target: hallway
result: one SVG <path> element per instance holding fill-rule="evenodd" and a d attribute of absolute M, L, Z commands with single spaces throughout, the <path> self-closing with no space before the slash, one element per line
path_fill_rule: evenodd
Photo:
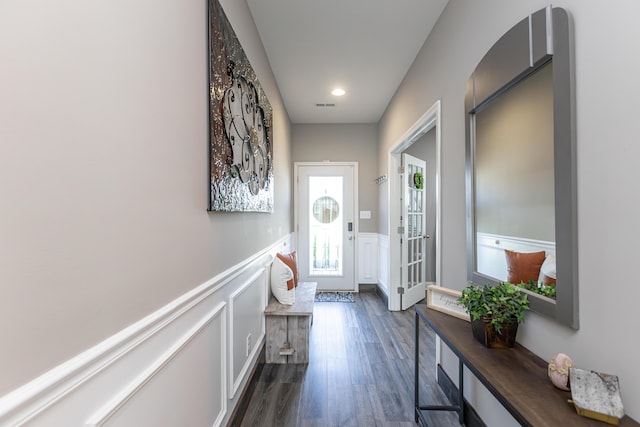
<path fill-rule="evenodd" d="M 339 303 L 323 302 L 314 304 L 314 319 L 310 335 L 310 361 L 308 365 L 264 365 L 241 425 L 273 427 L 278 426 L 382 426 L 405 427 L 415 426 L 413 404 L 414 309 L 403 312 L 389 312 L 384 302 L 374 291 L 356 293 L 356 303 Z M 420 334 L 420 350 L 421 400 L 424 405 L 426 396 L 433 396 L 434 402 L 445 403 L 446 399 L 435 381 L 435 341 L 433 332 L 423 325 Z M 453 414 L 443 413 L 433 420 L 434 425 L 443 426 L 457 425 L 457 419 Z"/>

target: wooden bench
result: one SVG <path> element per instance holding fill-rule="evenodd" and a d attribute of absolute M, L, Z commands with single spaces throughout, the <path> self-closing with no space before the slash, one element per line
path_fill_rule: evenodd
<path fill-rule="evenodd" d="M 266 320 L 266 363 L 281 364 L 305 364 L 309 362 L 309 332 L 312 321 L 313 307 L 317 284 L 313 282 L 300 282 L 295 291 L 295 303 L 291 305 L 284 305 L 279 303 L 276 298 L 272 297 L 264 312 Z"/>

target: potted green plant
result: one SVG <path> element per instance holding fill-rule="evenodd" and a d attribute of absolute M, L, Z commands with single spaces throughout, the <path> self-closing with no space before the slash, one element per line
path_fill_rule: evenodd
<path fill-rule="evenodd" d="M 507 282 L 501 282 L 494 285 L 486 285 L 482 286 L 472 285 L 463 290 L 458 302 L 462 304 L 470 315 L 473 334 L 475 338 L 487 347 L 494 348 L 507 348 L 514 347 L 518 324 L 524 322 L 524 313 L 529 307 L 527 295 L 515 286 Z"/>

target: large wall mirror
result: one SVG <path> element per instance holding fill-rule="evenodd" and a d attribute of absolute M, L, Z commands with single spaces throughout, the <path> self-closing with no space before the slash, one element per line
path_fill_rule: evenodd
<path fill-rule="evenodd" d="M 568 16 L 565 10 L 549 6 L 526 17 L 500 38 L 479 63 L 468 81 L 465 102 L 467 181 L 467 228 L 468 280 L 476 284 L 488 284 L 504 281 L 515 283 L 524 282 L 535 289 L 528 291 L 531 309 L 575 329 L 579 327 L 578 304 L 575 125 L 572 49 Z"/>

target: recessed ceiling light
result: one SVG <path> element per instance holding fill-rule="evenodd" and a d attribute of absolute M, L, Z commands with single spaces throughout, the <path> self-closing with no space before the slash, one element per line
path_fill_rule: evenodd
<path fill-rule="evenodd" d="M 342 96 L 346 93 L 344 89 L 339 88 L 335 88 L 331 93 L 335 96 Z"/>

